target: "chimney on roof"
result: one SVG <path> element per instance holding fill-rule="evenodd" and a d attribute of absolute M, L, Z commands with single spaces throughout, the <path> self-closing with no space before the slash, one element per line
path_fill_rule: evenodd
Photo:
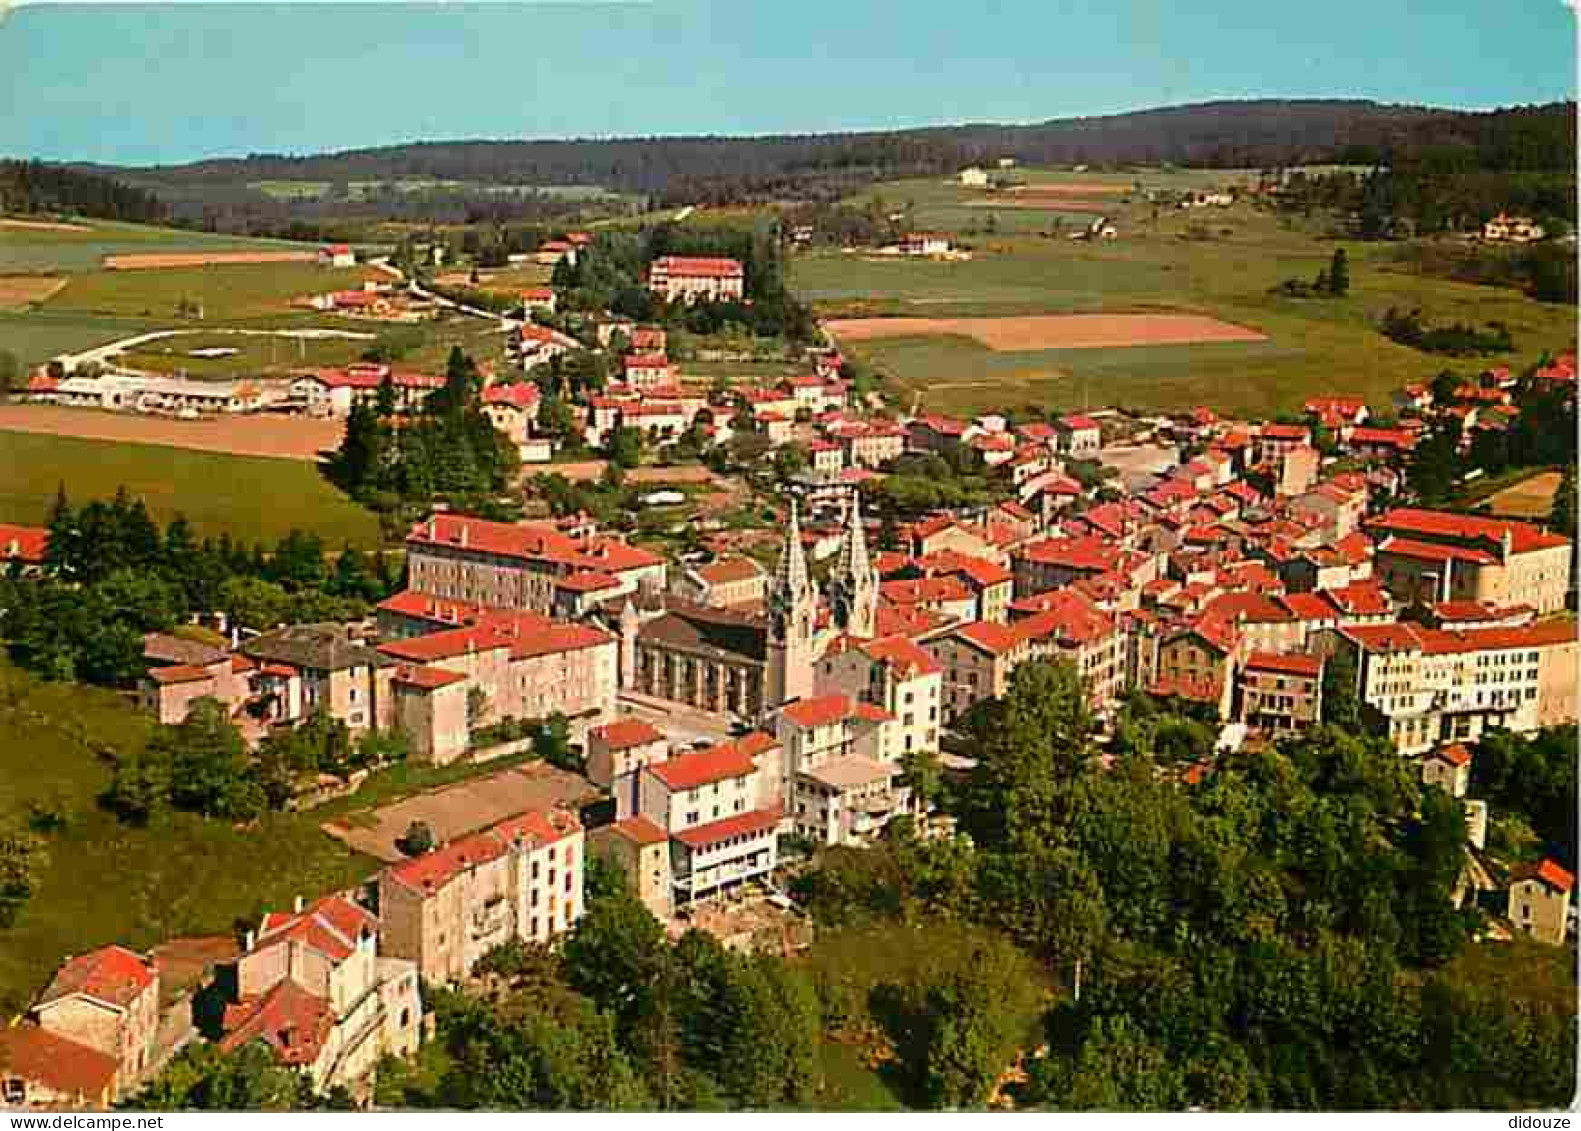
<path fill-rule="evenodd" d="M 304 908 L 304 903 L 303 898 L 299 895 L 294 897 L 293 908 L 294 913 L 300 914 Z"/>
<path fill-rule="evenodd" d="M 428 524 L 428 538 L 431 540 L 437 540 L 438 536 L 437 529 L 437 515 L 432 515 Z"/>
<path fill-rule="evenodd" d="M 244 951 L 249 953 L 253 950 L 256 940 L 256 933 L 252 930 L 246 930 L 244 938 Z"/>
<path fill-rule="evenodd" d="M 469 526 L 466 522 L 462 522 L 460 526 L 459 543 L 462 548 L 466 548 L 468 544 Z"/>

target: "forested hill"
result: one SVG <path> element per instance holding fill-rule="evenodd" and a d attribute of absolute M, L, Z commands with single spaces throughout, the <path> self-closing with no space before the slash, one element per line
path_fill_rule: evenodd
<path fill-rule="evenodd" d="M 409 177 L 538 185 L 599 185 L 609 190 L 700 202 L 757 195 L 828 196 L 853 181 L 912 174 L 933 174 L 1008 155 L 1025 164 L 1157 165 L 1164 163 L 1212 167 L 1264 167 L 1309 163 L 1427 162 L 1447 170 L 1573 170 L 1575 111 L 1574 102 L 1480 113 L 1342 100 L 1255 100 L 1218 102 L 1019 126 L 981 124 L 863 133 L 750 137 L 659 137 L 616 139 L 431 141 L 305 157 L 262 155 L 156 168 L 115 171 L 157 191 L 162 185 L 186 189 L 273 180 L 370 181 Z"/>
<path fill-rule="evenodd" d="M 23 213 L 60 212 L 104 219 L 146 222 L 161 219 L 166 211 L 163 204 L 151 193 L 128 185 L 110 176 L 32 161 L 0 161 L 0 212 Z"/>

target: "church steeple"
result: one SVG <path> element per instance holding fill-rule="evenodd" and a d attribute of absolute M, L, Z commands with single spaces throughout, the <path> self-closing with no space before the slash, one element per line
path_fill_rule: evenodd
<path fill-rule="evenodd" d="M 809 573 L 801 541 L 797 501 L 792 500 L 786 542 L 782 550 L 776 570 L 774 589 L 781 597 L 789 599 L 810 589 Z"/>
<path fill-rule="evenodd" d="M 846 634 L 866 639 L 874 637 L 878 591 L 878 577 L 868 555 L 858 495 L 852 502 L 848 525 L 837 562 L 831 577 L 830 594 L 833 617 L 836 625 Z"/>
<path fill-rule="evenodd" d="M 785 544 L 768 594 L 767 677 L 765 705 L 771 708 L 812 694 L 817 598 L 811 583 L 801 540 L 797 504 L 793 499 Z"/>

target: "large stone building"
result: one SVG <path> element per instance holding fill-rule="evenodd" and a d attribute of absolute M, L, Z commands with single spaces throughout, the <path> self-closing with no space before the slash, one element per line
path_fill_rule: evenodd
<path fill-rule="evenodd" d="M 550 523 L 506 524 L 459 515 L 437 514 L 412 529 L 406 540 L 409 587 L 421 594 L 504 609 L 522 609 L 547 614 L 557 609 L 557 592 L 566 585 L 581 586 L 591 579 L 611 581 L 604 599 L 643 590 L 662 591 L 666 580 L 666 559 L 616 538 L 594 534 L 572 535 Z"/>
<path fill-rule="evenodd" d="M 1573 548 L 1570 539 L 1522 522 L 1398 507 L 1369 524 L 1380 540 L 1375 557 L 1375 573 L 1382 582 L 1401 602 L 1428 605 L 1442 602 L 1467 600 L 1501 605 L 1526 604 L 1541 614 L 1564 609 L 1571 581 Z"/>
<path fill-rule="evenodd" d="M 660 256 L 650 265 L 648 280 L 649 289 L 667 302 L 693 302 L 701 299 L 709 301 L 740 300 L 744 294 L 744 271 L 741 262 L 732 258 Z"/>
<path fill-rule="evenodd" d="M 480 957 L 512 939 L 544 944 L 568 931 L 582 915 L 584 836 L 580 821 L 570 811 L 557 808 L 513 816 L 487 829 L 386 869 L 379 876 L 379 894 L 386 952 L 411 960 L 426 982 L 444 985 L 466 976 Z"/>

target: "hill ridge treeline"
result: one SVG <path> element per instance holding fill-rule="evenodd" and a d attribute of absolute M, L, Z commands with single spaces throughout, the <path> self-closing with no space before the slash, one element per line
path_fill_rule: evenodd
<path fill-rule="evenodd" d="M 970 124 L 885 130 L 730 137 L 714 135 L 563 139 L 423 141 L 305 156 L 262 154 L 150 168 L 103 170 L 154 184 L 249 180 L 369 180 L 402 176 L 551 185 L 590 185 L 665 198 L 708 198 L 707 182 L 792 188 L 797 181 L 944 172 L 1007 154 L 1026 164 L 1172 164 L 1211 167 L 1268 167 L 1301 164 L 1424 164 L 1447 171 L 1553 171 L 1574 169 L 1575 102 L 1472 111 L 1386 104 L 1364 100 L 1260 100 L 1201 103 L 1022 125 Z"/>

